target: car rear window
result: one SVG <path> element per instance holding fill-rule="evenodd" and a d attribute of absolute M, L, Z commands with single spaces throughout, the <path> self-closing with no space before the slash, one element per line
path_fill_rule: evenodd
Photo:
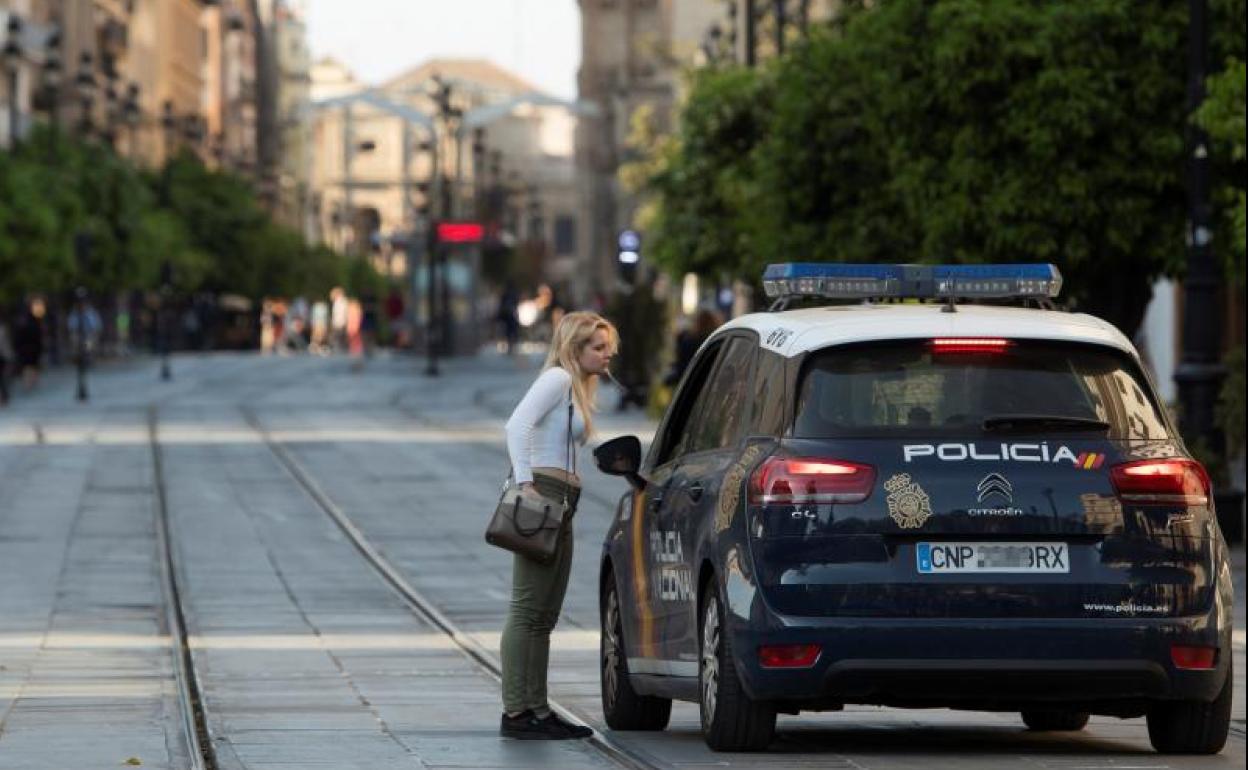
<path fill-rule="evenodd" d="M 1118 439 L 1169 439 L 1169 430 L 1134 362 L 1117 351 L 1101 347 L 1024 341 L 1012 342 L 1004 352 L 934 353 L 927 339 L 892 343 L 833 347 L 813 353 L 802 369 L 793 434 L 800 438 L 985 433 L 984 420 L 1008 414 L 1104 421 L 1110 426 L 1106 437 Z M 1035 432 L 1047 432 L 1038 425 Z"/>

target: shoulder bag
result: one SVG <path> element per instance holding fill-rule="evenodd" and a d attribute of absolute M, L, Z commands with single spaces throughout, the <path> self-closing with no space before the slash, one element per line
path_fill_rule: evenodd
<path fill-rule="evenodd" d="M 549 563 L 554 560 L 561 535 L 571 517 L 570 507 L 566 489 L 560 501 L 537 494 L 525 494 L 519 484 L 514 483 L 514 468 L 508 475 L 502 494 L 485 533 L 485 538 L 488 543 L 542 563 Z M 570 397 L 567 421 L 567 436 L 569 473 L 575 474 L 575 461 L 572 431 L 573 404 Z"/>

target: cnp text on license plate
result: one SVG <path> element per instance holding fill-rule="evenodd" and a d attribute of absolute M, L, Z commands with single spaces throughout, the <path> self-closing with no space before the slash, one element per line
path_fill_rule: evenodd
<path fill-rule="evenodd" d="M 917 569 L 922 574 L 962 573 L 1069 573 L 1069 545 L 1061 542 L 1028 543 L 1014 542 L 919 542 L 916 549 Z"/>

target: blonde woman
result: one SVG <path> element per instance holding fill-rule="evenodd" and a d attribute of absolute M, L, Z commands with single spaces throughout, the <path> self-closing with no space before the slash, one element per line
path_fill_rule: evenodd
<path fill-rule="evenodd" d="M 618 331 L 608 321 L 590 311 L 565 314 L 555 329 L 543 370 L 506 423 L 507 444 L 516 483 L 527 493 L 562 501 L 566 497 L 573 512 L 580 494 L 580 481 L 575 472 L 575 448 L 569 452 L 569 404 L 573 405 L 571 421 L 572 441 L 581 445 L 592 432 L 592 409 L 599 375 L 605 374 L 618 346 Z M 531 740 L 585 738 L 593 731 L 564 721 L 548 707 L 546 694 L 550 636 L 559 616 L 569 578 L 573 552 L 573 539 L 570 524 L 563 534 L 554 560 L 547 565 L 517 554 L 514 558 L 512 599 L 501 641 L 503 706 L 500 733 L 506 737 Z"/>

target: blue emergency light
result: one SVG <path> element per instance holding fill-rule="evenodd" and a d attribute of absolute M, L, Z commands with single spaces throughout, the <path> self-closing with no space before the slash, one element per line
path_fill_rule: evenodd
<path fill-rule="evenodd" d="M 949 300 L 962 299 L 1049 299 L 1057 297 L 1063 283 L 1058 267 L 1050 264 L 948 265 L 808 263 L 769 264 L 763 278 L 764 290 L 769 298 L 816 298 L 839 299 L 906 298 Z"/>

